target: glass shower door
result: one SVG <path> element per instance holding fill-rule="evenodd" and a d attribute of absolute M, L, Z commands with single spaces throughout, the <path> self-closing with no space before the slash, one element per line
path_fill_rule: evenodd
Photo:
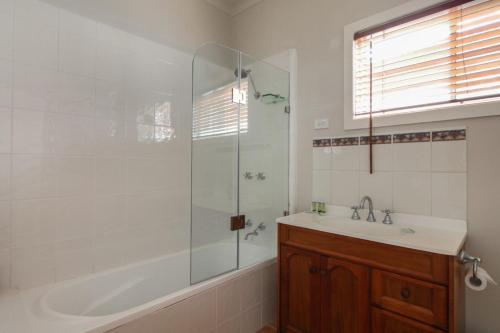
<path fill-rule="evenodd" d="M 239 268 L 254 264 L 276 256 L 277 244 L 277 231 L 276 218 L 282 216 L 289 208 L 289 167 L 289 72 L 244 54 L 241 57 L 242 72 L 241 85 L 243 89 L 247 89 L 248 101 L 246 108 L 241 110 L 243 114 L 246 110 L 247 123 L 246 130 L 240 132 L 239 142 L 240 156 L 240 176 L 239 199 L 240 213 L 245 215 L 248 222 L 245 229 L 239 231 Z"/>
<path fill-rule="evenodd" d="M 215 44 L 208 44 L 199 49 L 193 60 L 192 178 L 191 233 L 191 284 L 197 283 L 233 270 L 275 257 L 277 232 L 275 219 L 288 210 L 288 169 L 289 115 L 288 111 L 289 89 L 289 73 L 283 70 L 234 50 Z"/>
<path fill-rule="evenodd" d="M 238 265 L 238 233 L 230 228 L 231 216 L 238 216 L 238 132 L 240 125 L 240 103 L 235 99 L 240 88 L 240 79 L 238 70 L 240 62 L 240 52 L 214 44 L 207 44 L 198 50 L 193 61 L 192 179 L 191 232 L 191 283 L 194 284 L 236 269 Z"/>

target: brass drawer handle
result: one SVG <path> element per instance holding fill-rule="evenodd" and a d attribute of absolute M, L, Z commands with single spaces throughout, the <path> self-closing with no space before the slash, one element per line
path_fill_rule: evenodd
<path fill-rule="evenodd" d="M 404 288 L 402 289 L 400 294 L 403 299 L 408 299 L 410 297 L 411 293 L 409 289 L 408 288 Z"/>

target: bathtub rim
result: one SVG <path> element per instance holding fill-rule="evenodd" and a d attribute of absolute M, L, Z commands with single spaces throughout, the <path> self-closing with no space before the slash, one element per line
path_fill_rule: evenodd
<path fill-rule="evenodd" d="M 166 259 L 181 255 L 186 255 L 190 250 L 184 250 L 179 252 L 169 254 L 158 257 L 152 258 L 122 266 L 112 268 L 99 272 L 73 279 L 59 282 L 45 287 L 48 287 L 46 291 L 38 298 L 38 303 L 44 313 L 57 318 L 75 320 L 86 318 L 90 319 L 95 318 L 104 318 L 116 316 L 141 306 L 176 293 L 191 287 L 191 285 L 188 285 L 184 288 L 174 292 L 126 310 L 107 315 L 95 316 L 88 316 L 64 313 L 52 309 L 52 308 L 48 303 L 49 296 L 53 293 L 59 292 L 72 287 L 100 277 L 119 272 L 125 271 L 143 266 Z"/>
<path fill-rule="evenodd" d="M 41 308 L 43 312 L 57 318 L 73 320 L 77 320 L 87 318 L 104 318 L 116 316 L 127 312 L 145 305 L 167 297 L 170 295 L 182 294 L 183 291 L 192 287 L 221 278 L 228 274 L 232 274 L 245 269 L 276 259 L 276 253 L 272 254 L 272 251 L 270 257 L 265 258 L 261 261 L 250 264 L 243 267 L 227 271 L 212 277 L 198 282 L 194 284 L 190 284 L 191 281 L 187 281 L 188 284 L 183 288 L 128 309 L 110 314 L 104 315 L 81 315 L 66 313 L 55 310 L 49 304 L 49 297 L 54 293 L 61 292 L 72 287 L 100 277 L 142 267 L 151 264 L 174 257 L 181 256 L 187 256 L 188 260 L 191 261 L 191 251 L 188 249 L 177 252 L 168 254 L 153 258 L 150 258 L 123 266 L 115 267 L 110 269 L 84 276 L 47 285 L 42 287 L 46 289 L 36 302 Z M 211 247 L 215 245 L 225 244 L 225 241 L 214 244 L 207 244 L 198 248 L 200 250 Z M 267 247 L 254 244 L 247 244 L 256 247 Z M 267 248 L 270 250 L 273 248 Z"/>
<path fill-rule="evenodd" d="M 103 325 L 93 330 L 88 331 L 87 333 L 104 333 L 108 331 L 124 325 L 134 320 L 156 312 L 197 295 L 228 281 L 235 279 L 241 276 L 261 269 L 270 266 L 276 262 L 276 257 L 241 269 L 235 270 L 214 278 L 188 287 L 181 290 L 131 309 L 117 314 L 100 318 L 120 316 L 122 318 L 113 319 L 113 321 L 106 325 Z M 127 313 L 134 311 L 134 313 Z"/>
<path fill-rule="evenodd" d="M 44 324 L 50 323 L 55 325 L 64 332 L 70 331 L 76 333 L 103 333 L 124 325 L 135 320 L 156 312 L 197 295 L 228 281 L 235 279 L 241 276 L 264 268 L 270 266 L 276 262 L 276 256 L 227 273 L 199 283 L 192 285 L 169 294 L 120 312 L 108 315 L 100 316 L 82 316 L 66 314 L 51 310 L 48 312 L 41 307 L 40 299 L 56 288 L 68 287 L 74 284 L 112 272 L 120 271 L 135 266 L 158 260 L 158 258 L 152 259 L 122 267 L 114 268 L 109 270 L 73 280 L 61 282 L 57 284 L 31 290 L 21 291 L 21 296 L 25 305 L 27 313 L 30 323 L 36 327 L 38 321 L 44 321 Z M 35 313 L 37 309 L 42 313 Z"/>

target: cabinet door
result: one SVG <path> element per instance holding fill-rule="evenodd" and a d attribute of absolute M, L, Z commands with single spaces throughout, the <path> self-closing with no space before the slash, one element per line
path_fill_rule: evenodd
<path fill-rule="evenodd" d="M 390 312 L 373 307 L 372 312 L 372 333 L 444 333 L 444 331 L 432 327 L 412 320 L 408 318 L 397 315 Z"/>
<path fill-rule="evenodd" d="M 319 324 L 320 320 L 319 316 L 320 302 L 319 298 L 320 292 L 320 273 L 321 257 L 317 254 L 287 246 L 281 246 L 280 261 L 280 333 L 318 333 L 320 329 Z"/>
<path fill-rule="evenodd" d="M 321 312 L 322 324 L 322 333 L 364 333 L 369 332 L 369 313 L 370 309 L 369 298 L 369 268 L 364 266 L 359 265 L 329 257 L 322 257 L 322 264 L 321 274 L 322 306 Z"/>

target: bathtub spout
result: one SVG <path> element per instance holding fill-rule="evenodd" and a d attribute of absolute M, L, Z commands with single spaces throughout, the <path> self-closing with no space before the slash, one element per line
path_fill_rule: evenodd
<path fill-rule="evenodd" d="M 249 240 L 247 239 L 251 236 L 257 236 L 258 234 L 258 233 L 255 229 L 254 231 L 247 233 L 244 238 L 245 240 Z"/>
<path fill-rule="evenodd" d="M 246 241 L 251 236 L 258 236 L 259 234 L 258 230 L 259 231 L 262 231 L 266 229 L 266 227 L 264 223 L 262 221 L 257 227 L 257 228 L 253 230 L 253 231 L 246 234 L 244 238 Z"/>

